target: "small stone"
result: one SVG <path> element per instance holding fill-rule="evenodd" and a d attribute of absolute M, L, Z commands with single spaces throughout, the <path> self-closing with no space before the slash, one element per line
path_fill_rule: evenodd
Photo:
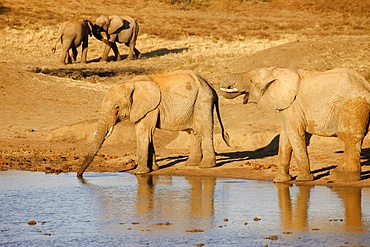
<path fill-rule="evenodd" d="M 35 225 L 38 223 L 34 220 L 31 220 L 26 224 L 31 225 Z"/>
<path fill-rule="evenodd" d="M 277 236 L 273 235 L 275 236 L 271 236 L 267 239 L 271 240 L 275 241 L 273 240 L 278 240 L 279 239 L 278 236 Z"/>
<path fill-rule="evenodd" d="M 184 231 L 186 232 L 204 232 L 204 230 L 198 229 L 192 228 L 194 229 L 186 230 Z"/>

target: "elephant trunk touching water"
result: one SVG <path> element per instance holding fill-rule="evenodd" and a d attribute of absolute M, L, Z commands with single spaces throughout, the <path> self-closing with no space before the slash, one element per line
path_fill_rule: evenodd
<path fill-rule="evenodd" d="M 107 117 L 103 117 L 98 121 L 96 130 L 93 135 L 92 145 L 89 152 L 86 157 L 77 174 L 78 177 L 81 177 L 82 175 L 94 158 L 103 144 L 105 140 L 111 133 L 113 129 L 113 127 L 115 123 L 112 119 L 108 119 Z"/>
<path fill-rule="evenodd" d="M 137 144 L 137 167 L 134 172 L 138 174 L 146 173 L 158 169 L 153 142 L 153 136 L 156 128 L 177 131 L 185 131 L 191 134 L 191 145 L 189 157 L 185 164 L 191 166 L 197 165 L 204 168 L 216 166 L 216 160 L 213 139 L 213 132 L 214 126 L 213 111 L 216 110 L 216 115 L 219 121 L 223 140 L 229 145 L 229 138 L 224 129 L 220 116 L 218 102 L 218 97 L 215 91 L 204 79 L 190 71 L 177 71 L 170 74 L 158 75 L 137 76 L 127 82 L 113 86 L 106 95 L 103 101 L 99 119 L 91 148 L 77 175 L 80 178 L 97 153 L 104 141 L 111 133 L 115 124 L 120 121 L 128 119 L 135 124 Z"/>

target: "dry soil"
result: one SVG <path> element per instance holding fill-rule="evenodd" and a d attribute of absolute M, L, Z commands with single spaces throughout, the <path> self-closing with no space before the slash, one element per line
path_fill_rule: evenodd
<path fill-rule="evenodd" d="M 2 38 L 0 45 L 0 130 L 0 170 L 17 169 L 51 173 L 76 172 L 87 152 L 102 99 L 109 88 L 137 75 L 163 73 L 181 69 L 191 69 L 205 77 L 217 89 L 221 79 L 229 73 L 245 71 L 264 66 L 277 66 L 309 69 L 321 71 L 337 67 L 351 67 L 370 79 L 370 4 L 365 1 L 326 1 L 272 1 L 171 1 L 132 1 L 105 1 L 92 4 L 87 1 L 36 1 L 6 0 L 0 3 Z M 154 139 L 161 169 L 155 174 L 190 175 L 200 175 L 265 180 L 272 180 L 276 170 L 278 136 L 280 127 L 280 117 L 277 112 L 258 109 L 255 105 L 242 105 L 242 99 L 227 100 L 220 97 L 221 113 L 226 128 L 231 138 L 231 147 L 227 147 L 221 140 L 219 130 L 216 125 L 215 142 L 218 166 L 209 170 L 183 166 L 188 150 L 188 134 L 158 130 Z M 77 63 L 66 65 L 59 64 L 60 43 L 55 54 L 50 51 L 55 42 L 59 23 L 72 18 L 86 18 L 93 21 L 102 14 L 130 15 L 138 20 L 141 29 L 136 47 L 144 54 L 141 59 L 130 61 L 124 60 L 117 62 L 111 57 L 108 63 L 99 62 L 104 44 L 90 37 L 87 64 Z M 338 139 L 313 136 L 309 149 L 311 168 L 316 179 L 309 184 L 348 186 L 370 186 L 370 143 L 367 136 L 364 142 L 361 158 L 362 164 L 362 180 L 354 183 L 341 183 L 332 179 L 328 172 L 339 163 L 343 150 L 343 143 Z M 126 121 L 118 124 L 87 171 L 104 172 L 130 171 L 135 165 L 136 147 L 133 125 Z M 293 158 L 290 172 L 295 175 L 298 169 Z M 118 45 L 124 59 L 128 50 L 124 45 Z"/>

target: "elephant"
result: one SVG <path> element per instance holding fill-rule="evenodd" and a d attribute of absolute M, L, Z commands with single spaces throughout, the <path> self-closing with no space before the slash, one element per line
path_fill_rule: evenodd
<path fill-rule="evenodd" d="M 91 21 L 82 19 L 72 19 L 61 24 L 59 28 L 58 34 L 58 38 L 53 48 L 52 47 L 52 52 L 55 53 L 57 44 L 60 42 L 62 43 L 62 49 L 61 62 L 64 64 L 72 63 L 72 59 L 75 62 L 78 54 L 77 48 L 82 44 L 82 51 L 81 62 L 86 63 L 88 47 L 88 36 L 91 36 L 92 34 L 93 23 Z M 73 55 L 71 59 L 71 57 L 69 53 L 70 48 L 72 51 Z"/>
<path fill-rule="evenodd" d="M 116 42 L 124 44 L 129 47 L 129 53 L 127 59 L 130 60 L 134 59 L 134 52 L 136 57 L 137 58 L 141 58 L 141 53 L 135 47 L 139 31 L 139 26 L 137 22 L 132 17 L 128 16 L 120 16 L 114 15 L 110 16 L 102 15 L 96 20 L 93 30 L 94 37 L 101 41 L 105 42 L 105 48 L 102 56 L 101 61 L 107 61 L 110 50 L 112 48 L 115 54 L 115 58 L 117 61 L 121 60 L 120 54 L 117 47 Z M 106 37 L 105 39 L 102 34 L 102 32 Z"/>
<path fill-rule="evenodd" d="M 309 181 L 314 179 L 313 175 L 310 170 L 310 163 L 307 151 L 306 136 L 310 134 L 329 137 L 337 137 L 345 143 L 343 156 L 340 163 L 331 172 L 331 176 L 337 181 L 357 181 L 361 179 L 360 153 L 363 140 L 368 131 L 369 121 L 370 84 L 360 73 L 348 68 L 337 68 L 321 72 L 287 68 L 273 67 L 265 67 L 246 72 L 232 74 L 225 77 L 220 84 L 220 89 L 223 96 L 227 98 L 234 98 L 240 95 L 244 95 L 243 103 L 253 102 L 258 104 L 259 109 L 263 106 L 278 110 L 282 116 L 282 123 L 279 142 L 278 161 L 278 170 L 273 182 L 285 182 L 293 180 L 289 170 L 292 152 L 293 151 L 298 164 L 299 172 L 296 181 Z"/>
<path fill-rule="evenodd" d="M 86 169 L 92 161 L 105 140 L 112 132 L 114 127 L 119 121 L 128 120 L 135 124 L 137 143 L 137 166 L 133 173 L 138 174 L 143 174 L 158 170 L 153 142 L 153 135 L 156 128 L 175 131 L 185 131 L 191 134 L 191 146 L 189 156 L 185 165 L 206 168 L 215 167 L 216 161 L 213 140 L 214 123 L 213 114 L 214 108 L 220 125 L 223 140 L 229 146 L 229 137 L 224 129 L 220 115 L 218 103 L 218 97 L 216 92 L 205 79 L 191 71 L 181 70 L 166 74 L 148 75 L 139 75 L 126 82 L 113 86 L 106 94 L 102 104 L 96 130 L 93 136 L 92 145 L 77 174 L 80 179 Z"/>

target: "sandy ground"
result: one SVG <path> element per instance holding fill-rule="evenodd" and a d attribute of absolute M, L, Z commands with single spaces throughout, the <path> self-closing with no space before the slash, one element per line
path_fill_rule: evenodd
<path fill-rule="evenodd" d="M 336 34 L 324 36 L 310 35 L 299 33 L 280 34 L 275 40 L 262 37 L 237 37 L 232 40 L 217 39 L 208 36 L 186 35 L 180 36 L 175 39 L 166 38 L 143 31 L 138 38 L 137 47 L 144 54 L 141 59 L 135 60 L 103 63 L 99 61 L 104 45 L 91 37 L 87 64 L 78 63 L 67 65 L 59 64 L 60 45 L 55 55 L 50 52 L 56 37 L 57 25 L 50 25 L 40 29 L 19 29 L 12 27 L 3 27 L 3 40 L 0 44 L 0 113 L 0 147 L 1 153 L 0 170 L 16 169 L 42 171 L 47 173 L 76 172 L 88 150 L 101 102 L 106 92 L 112 85 L 123 82 L 136 75 L 164 73 L 180 69 L 191 69 L 207 78 L 216 90 L 220 80 L 229 73 L 244 71 L 264 66 L 277 66 L 321 70 L 339 67 L 348 67 L 356 69 L 368 79 L 370 78 L 370 36 L 365 33 Z M 218 127 L 216 125 L 215 142 L 218 166 L 207 170 L 184 166 L 188 151 L 188 134 L 160 130 L 156 132 L 154 141 L 161 169 L 152 173 L 159 174 L 182 175 L 199 175 L 264 180 L 272 180 L 276 172 L 277 148 L 280 125 L 280 117 L 277 112 L 260 110 L 254 105 L 242 105 L 242 99 L 227 100 L 220 97 L 221 113 L 227 131 L 231 138 L 231 148 L 222 142 Z M 343 143 L 335 138 L 327 138 L 314 136 L 309 147 L 311 166 L 315 179 L 311 184 L 347 186 L 370 186 L 370 141 L 368 136 L 363 144 L 362 159 L 362 180 L 354 183 L 342 183 L 332 180 L 329 173 L 338 163 L 343 151 Z M 87 172 L 108 172 L 129 171 L 135 166 L 136 152 L 136 144 L 132 123 L 124 122 L 118 124 L 113 133 L 103 146 Z M 293 158 L 290 174 L 296 175 L 298 169 Z M 127 48 L 120 44 L 121 55 L 125 59 Z"/>

